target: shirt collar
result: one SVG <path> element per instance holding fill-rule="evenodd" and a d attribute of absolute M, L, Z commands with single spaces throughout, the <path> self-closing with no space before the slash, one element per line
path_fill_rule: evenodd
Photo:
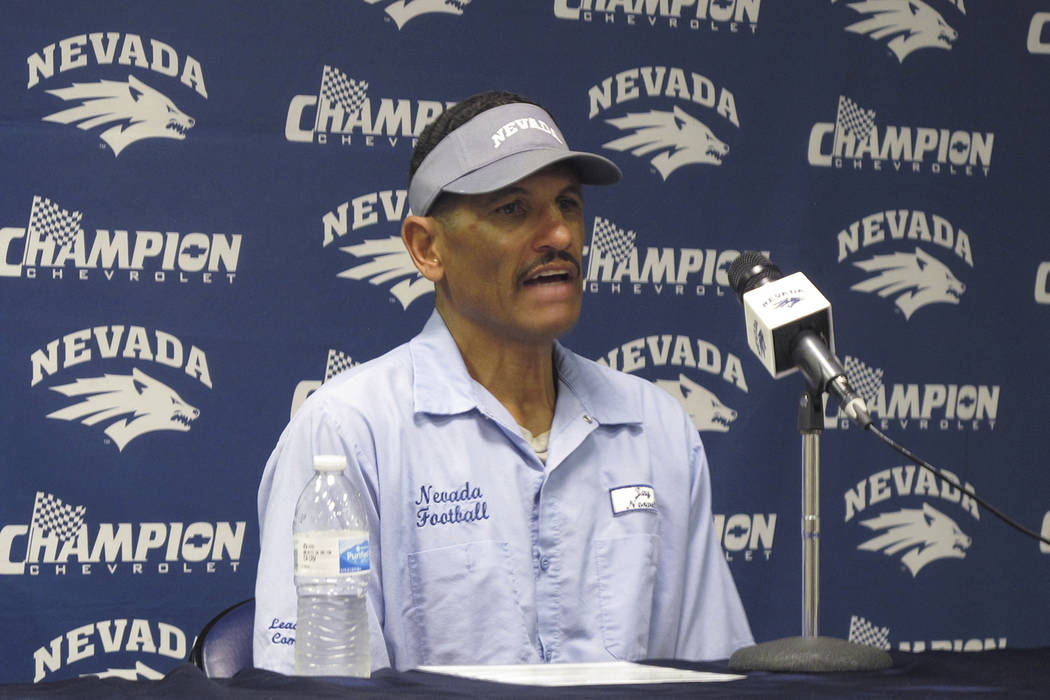
<path fill-rule="evenodd" d="M 576 397 L 584 411 L 599 423 L 607 425 L 641 423 L 642 419 L 639 402 L 628 394 L 618 383 L 614 383 L 608 375 L 609 370 L 598 364 L 585 359 L 555 341 L 555 364 L 560 382 Z"/>
<path fill-rule="evenodd" d="M 435 309 L 420 333 L 409 342 L 413 372 L 414 410 L 418 413 L 450 415 L 485 408 L 475 391 L 475 382 L 467 370 L 457 345 L 439 313 Z M 638 405 L 618 386 L 610 381 L 603 368 L 582 358 L 555 341 L 554 345 L 555 365 L 561 385 L 575 396 L 583 410 L 600 424 L 640 423 L 642 419 Z"/>
<path fill-rule="evenodd" d="M 435 308 L 422 330 L 409 344 L 413 370 L 414 412 L 451 415 L 466 412 L 477 407 L 472 381 L 457 346 L 441 316 Z"/>

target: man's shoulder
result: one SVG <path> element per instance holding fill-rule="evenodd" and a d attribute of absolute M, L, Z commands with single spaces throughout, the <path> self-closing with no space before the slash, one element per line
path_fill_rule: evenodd
<path fill-rule="evenodd" d="M 366 404 L 373 404 L 386 398 L 396 398 L 404 401 L 404 394 L 399 392 L 402 387 L 411 385 L 412 367 L 408 344 L 405 343 L 376 358 L 361 363 L 346 369 L 327 380 L 303 403 L 303 408 L 315 410 L 325 405 Z"/>

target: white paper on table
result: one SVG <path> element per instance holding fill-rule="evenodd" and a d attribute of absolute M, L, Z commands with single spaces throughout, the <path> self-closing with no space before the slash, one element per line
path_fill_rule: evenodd
<path fill-rule="evenodd" d="M 543 686 L 603 685 L 668 683 L 722 682 L 746 678 L 742 675 L 695 671 L 625 662 L 601 662 L 556 664 L 422 666 L 415 670 L 503 683 Z"/>

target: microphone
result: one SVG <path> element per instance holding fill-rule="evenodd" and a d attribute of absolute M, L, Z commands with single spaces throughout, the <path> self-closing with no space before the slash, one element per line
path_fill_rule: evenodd
<path fill-rule="evenodd" d="M 774 378 L 778 379 L 797 370 L 801 371 L 810 390 L 819 393 L 828 393 L 836 399 L 847 416 L 860 427 L 865 429 L 872 423 L 864 400 L 851 386 L 841 363 L 834 353 L 834 341 L 830 303 L 802 273 L 798 272 L 785 277 L 777 266 L 758 251 L 744 251 L 734 261 L 728 270 L 729 283 L 744 306 L 748 345 Z"/>

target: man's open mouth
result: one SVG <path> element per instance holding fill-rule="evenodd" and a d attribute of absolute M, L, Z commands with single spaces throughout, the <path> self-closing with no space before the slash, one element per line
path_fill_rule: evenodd
<path fill-rule="evenodd" d="M 547 270 L 539 273 L 525 280 L 523 285 L 530 286 L 546 285 L 570 282 L 574 276 L 565 270 Z"/>

